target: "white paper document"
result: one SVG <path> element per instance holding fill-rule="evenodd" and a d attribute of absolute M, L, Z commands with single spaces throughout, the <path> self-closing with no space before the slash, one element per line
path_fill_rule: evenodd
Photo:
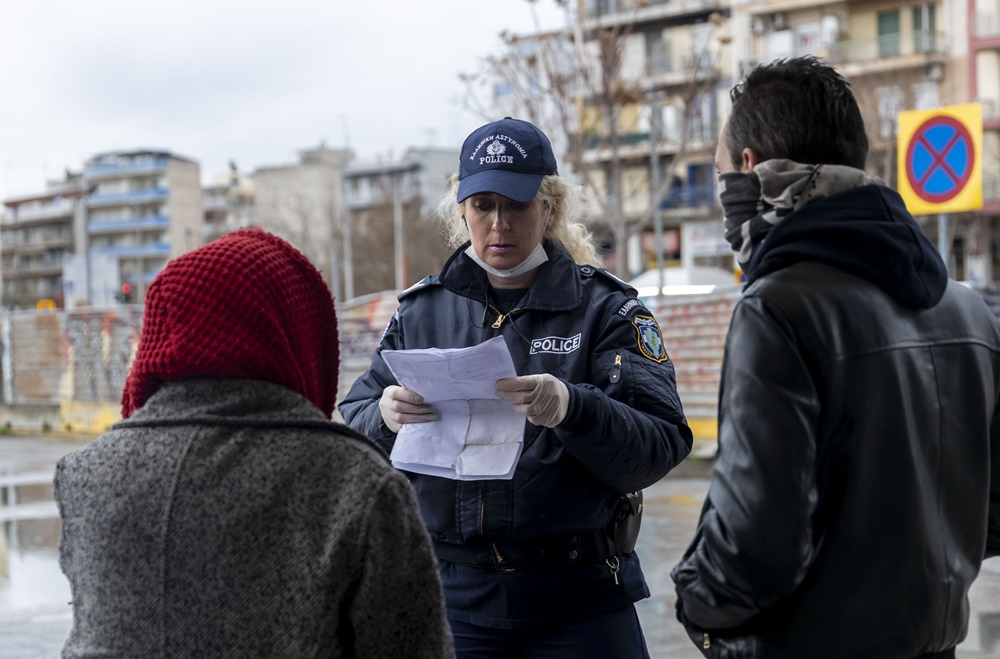
<path fill-rule="evenodd" d="M 403 470 L 461 480 L 508 479 L 512 477 L 523 446 L 524 416 L 515 412 L 512 405 L 495 395 L 495 380 L 517 376 L 512 359 L 503 337 L 495 337 L 477 346 L 458 349 L 385 350 L 381 354 L 400 386 L 419 394 L 434 408 L 440 418 L 433 422 L 403 425 L 398 434 L 390 458 L 394 466 Z"/>

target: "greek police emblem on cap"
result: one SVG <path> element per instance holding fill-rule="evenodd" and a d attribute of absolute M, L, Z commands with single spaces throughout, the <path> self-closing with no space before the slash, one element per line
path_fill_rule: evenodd
<path fill-rule="evenodd" d="M 660 330 L 657 323 L 653 317 L 638 315 L 631 320 L 637 331 L 638 345 L 641 353 L 646 357 L 658 363 L 668 360 L 668 356 L 664 347 Z"/>

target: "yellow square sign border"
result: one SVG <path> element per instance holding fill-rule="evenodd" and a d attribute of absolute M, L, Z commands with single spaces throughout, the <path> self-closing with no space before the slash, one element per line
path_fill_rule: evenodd
<path fill-rule="evenodd" d="M 982 153 L 983 135 L 982 106 L 978 103 L 965 104 L 946 106 L 925 110 L 904 111 L 898 114 L 897 145 L 897 188 L 911 214 L 918 215 L 963 212 L 983 208 L 982 179 Z M 929 120 L 937 117 L 948 117 L 963 125 L 969 133 L 973 144 L 973 162 L 971 175 L 959 193 L 946 201 L 938 203 L 931 202 L 918 195 L 911 185 L 907 173 L 907 155 L 918 130 Z"/>

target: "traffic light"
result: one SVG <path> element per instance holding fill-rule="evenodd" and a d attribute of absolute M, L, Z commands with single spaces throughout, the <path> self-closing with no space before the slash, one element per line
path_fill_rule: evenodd
<path fill-rule="evenodd" d="M 118 302 L 123 304 L 132 302 L 132 289 L 129 283 L 122 283 L 120 291 L 115 294 L 115 298 Z"/>

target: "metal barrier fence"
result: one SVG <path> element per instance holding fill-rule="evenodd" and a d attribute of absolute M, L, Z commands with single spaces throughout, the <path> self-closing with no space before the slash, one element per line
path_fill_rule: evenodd
<path fill-rule="evenodd" d="M 59 410 L 56 423 L 43 415 L 43 425 L 60 427 L 67 430 L 103 430 L 117 419 L 122 387 L 137 346 L 143 310 L 142 306 L 124 306 L 113 308 L 85 308 L 72 310 L 6 311 L 0 318 L 0 340 L 2 344 L 3 402 L 8 410 L 24 407 L 43 409 L 47 406 Z"/>
<path fill-rule="evenodd" d="M 2 345 L 3 401 L 8 412 L 23 407 L 48 407 L 56 417 L 43 423 L 69 431 L 102 432 L 118 419 L 122 387 L 137 349 L 144 307 L 133 305 L 99 309 L 2 312 L 0 316 L 0 341 Z M 738 293 L 734 291 L 701 296 L 667 297 L 649 303 L 650 310 L 661 324 L 665 345 L 675 366 L 679 392 L 696 437 L 715 437 L 719 376 L 726 332 Z M 373 351 L 397 306 L 395 290 L 365 296 L 338 306 L 340 348 L 339 397 L 344 396 L 356 378 L 367 369 Z"/>
<path fill-rule="evenodd" d="M 715 439 L 717 431 L 717 404 L 721 366 L 725 340 L 733 308 L 740 293 L 735 289 L 706 295 L 667 297 L 650 300 L 647 305 L 661 326 L 665 346 L 675 366 L 678 389 L 687 417 L 697 438 Z M 339 393 L 342 397 L 356 379 L 368 368 L 372 353 L 397 306 L 394 290 L 370 295 L 338 308 L 341 345 L 340 350 L 341 361 Z"/>
<path fill-rule="evenodd" d="M 9 405 L 26 404 L 58 404 L 72 402 L 97 403 L 118 401 L 136 347 L 141 326 L 142 306 L 127 306 L 110 309 L 83 309 L 68 311 L 25 311 L 5 312 L 0 323 L 0 340 L 3 344 L 4 402 Z"/>

